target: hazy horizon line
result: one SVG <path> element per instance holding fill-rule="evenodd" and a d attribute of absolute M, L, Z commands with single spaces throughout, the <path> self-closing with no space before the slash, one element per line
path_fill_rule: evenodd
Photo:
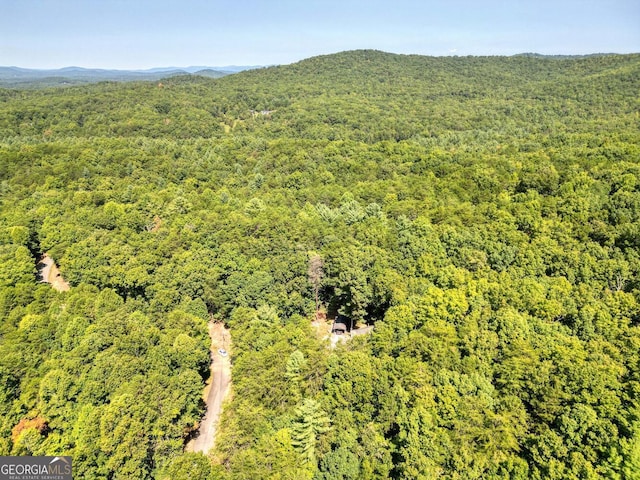
<path fill-rule="evenodd" d="M 84 66 L 80 64 L 68 64 L 56 67 L 27 67 L 16 64 L 12 65 L 0 65 L 0 68 L 13 68 L 26 70 L 51 71 L 76 68 L 76 69 L 140 72 L 149 72 L 155 70 L 188 70 L 196 68 L 203 69 L 213 69 L 221 71 L 235 69 L 253 69 L 294 64 L 308 59 L 342 53 L 368 50 L 403 56 L 419 56 L 440 58 L 449 57 L 512 57 L 528 55 L 546 57 L 581 57 L 613 55 L 631 55 L 640 53 L 634 51 L 624 52 L 606 51 L 585 53 L 541 53 L 533 51 L 527 51 L 511 54 L 494 54 L 488 53 L 484 54 L 461 54 L 456 51 L 452 51 L 446 54 L 399 53 L 372 48 L 364 49 L 337 50 L 336 52 L 316 54 L 289 62 L 278 63 L 248 64 L 237 63 L 221 65 L 211 65 L 204 63 L 195 63 L 185 66 L 170 65 L 166 66 L 136 67 Z"/>

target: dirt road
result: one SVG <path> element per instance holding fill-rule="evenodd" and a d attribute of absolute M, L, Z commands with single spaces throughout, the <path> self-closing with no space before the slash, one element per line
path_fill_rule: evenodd
<path fill-rule="evenodd" d="M 37 267 L 40 274 L 41 282 L 50 283 L 55 290 L 61 292 L 70 290 L 70 285 L 64 280 L 52 258 L 48 254 L 44 254 L 40 259 Z"/>
<path fill-rule="evenodd" d="M 230 352 L 230 335 L 222 323 L 209 322 L 209 332 L 211 339 L 211 354 L 212 358 L 210 379 L 204 391 L 203 397 L 206 403 L 206 413 L 200 424 L 198 435 L 186 445 L 186 450 L 190 452 L 201 452 L 206 454 L 214 445 L 217 427 L 224 400 L 230 390 L 231 384 L 231 368 L 229 356 L 223 356 L 217 351 L 222 348 Z"/>

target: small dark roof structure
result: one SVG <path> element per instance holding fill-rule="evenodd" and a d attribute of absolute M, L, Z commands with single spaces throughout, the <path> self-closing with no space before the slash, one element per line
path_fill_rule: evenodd
<path fill-rule="evenodd" d="M 339 322 L 334 322 L 332 329 L 332 333 L 338 334 L 342 334 L 346 332 L 347 330 L 347 325 L 343 323 Z"/>

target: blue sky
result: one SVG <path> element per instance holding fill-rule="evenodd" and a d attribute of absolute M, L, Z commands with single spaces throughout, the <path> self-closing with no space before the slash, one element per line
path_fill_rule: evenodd
<path fill-rule="evenodd" d="M 0 0 L 0 64 L 34 68 L 57 68 L 71 65 L 102 68 L 140 68 L 200 65 L 262 65 L 291 63 L 311 56 L 361 48 L 372 48 L 390 52 L 432 55 L 509 55 L 525 52 L 549 54 L 625 53 L 640 52 L 640 0 L 510 0 L 384 0 L 269 0 Z"/>

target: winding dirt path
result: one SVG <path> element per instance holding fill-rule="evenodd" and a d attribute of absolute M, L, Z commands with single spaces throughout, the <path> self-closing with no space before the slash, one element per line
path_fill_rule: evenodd
<path fill-rule="evenodd" d="M 206 404 L 206 413 L 201 422 L 197 436 L 186 445 L 186 450 L 190 452 L 201 452 L 205 454 L 214 446 L 217 427 L 222 409 L 223 402 L 231 387 L 231 367 L 229 355 L 223 356 L 217 351 L 222 348 L 230 352 L 231 340 L 229 332 L 222 323 L 209 322 L 209 332 L 211 339 L 211 356 L 212 360 L 210 369 L 211 375 L 203 394 Z"/>
<path fill-rule="evenodd" d="M 57 266 L 51 257 L 45 253 L 40 259 L 37 266 L 41 281 L 47 283 L 51 284 L 52 288 L 60 292 L 66 291 L 70 291 L 70 285 L 63 279 Z"/>

